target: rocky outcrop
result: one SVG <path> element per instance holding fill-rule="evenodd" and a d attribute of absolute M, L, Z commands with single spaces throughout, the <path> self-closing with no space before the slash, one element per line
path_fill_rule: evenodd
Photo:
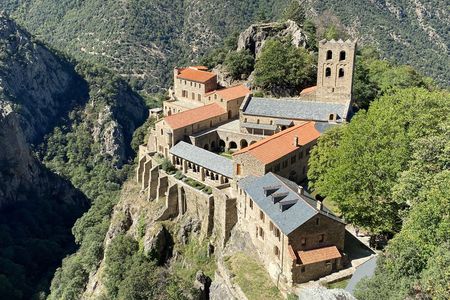
<path fill-rule="evenodd" d="M 14 109 L 16 108 L 12 103 L 0 100 L 0 205 L 0 209 L 6 205 L 31 199 L 35 200 L 48 198 L 49 196 L 66 202 L 70 204 L 78 203 L 80 208 L 88 206 L 87 199 L 77 191 L 73 187 L 70 183 L 50 172 L 39 162 L 33 154 L 27 141 L 27 136 L 22 129 L 23 123 L 23 116 Z"/>
<path fill-rule="evenodd" d="M 86 101 L 88 96 L 87 84 L 74 70 L 71 64 L 60 58 L 40 43 L 34 41 L 32 37 L 4 14 L 0 14 L 0 46 L 2 54 L 0 58 L 0 108 L 9 105 L 14 108 L 27 142 L 36 143 L 47 133 L 51 130 L 59 116 L 66 113 L 76 104 Z"/>
<path fill-rule="evenodd" d="M 173 240 L 170 234 L 166 228 L 163 225 L 157 224 L 156 225 L 147 229 L 143 242 L 144 246 L 144 251 L 147 255 L 156 259 L 160 265 L 164 264 L 172 255 L 173 244 Z"/>
<path fill-rule="evenodd" d="M 196 274 L 196 279 L 194 283 L 194 288 L 197 289 L 198 293 L 198 300 L 206 300 L 210 299 L 210 294 L 211 278 L 210 278 L 203 273 L 203 271 L 199 270 Z"/>
<path fill-rule="evenodd" d="M 308 288 L 302 289 L 299 295 L 299 299 L 322 300 L 356 300 L 356 298 L 346 291 L 342 289 L 328 289 L 319 285 L 318 287 Z"/>
<path fill-rule="evenodd" d="M 292 45 L 299 47 L 306 47 L 307 37 L 300 26 L 294 21 L 289 20 L 283 23 L 273 22 L 275 23 L 254 24 L 249 27 L 239 35 L 237 51 L 244 50 L 248 50 L 257 57 L 266 41 L 272 38 L 287 38 L 291 40 Z"/>

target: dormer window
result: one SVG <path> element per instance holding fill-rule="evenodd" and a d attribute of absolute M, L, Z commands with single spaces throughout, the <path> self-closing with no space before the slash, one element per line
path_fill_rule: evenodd
<path fill-rule="evenodd" d="M 285 198 L 289 193 L 287 192 L 283 193 L 275 193 L 271 195 L 272 197 L 272 201 L 274 204 L 279 202 Z"/>
<path fill-rule="evenodd" d="M 296 204 L 298 200 L 289 200 L 285 201 L 279 202 L 279 206 L 282 213 L 283 212 L 289 209 Z"/>
<path fill-rule="evenodd" d="M 266 197 L 270 196 L 271 195 L 277 191 L 281 186 L 272 186 L 268 187 L 264 187 L 264 193 Z"/>
<path fill-rule="evenodd" d="M 326 55 L 327 59 L 326 57 L 327 60 L 331 60 L 333 56 L 333 54 L 331 50 L 328 50 L 327 53 L 327 57 Z"/>
<path fill-rule="evenodd" d="M 334 121 L 335 119 L 335 114 L 330 114 L 329 117 L 329 121 Z"/>

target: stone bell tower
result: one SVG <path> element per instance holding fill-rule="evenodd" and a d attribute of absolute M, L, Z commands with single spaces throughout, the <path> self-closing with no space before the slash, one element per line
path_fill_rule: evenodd
<path fill-rule="evenodd" d="M 332 41 L 323 40 L 319 42 L 318 66 L 317 75 L 317 84 L 316 97 L 317 101 L 325 102 L 348 103 L 350 104 L 352 100 L 352 95 L 354 68 L 356 48 L 357 42 L 348 40 L 344 41 L 340 40 L 335 42 L 334 38 Z"/>

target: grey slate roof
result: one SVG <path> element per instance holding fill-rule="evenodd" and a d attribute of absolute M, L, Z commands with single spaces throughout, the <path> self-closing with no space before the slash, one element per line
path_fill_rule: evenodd
<path fill-rule="evenodd" d="M 256 177 L 250 176 L 240 180 L 238 184 L 248 195 L 268 216 L 285 235 L 289 234 L 316 215 L 320 213 L 337 221 L 341 222 L 343 221 L 331 214 L 329 210 L 325 208 L 319 212 L 316 207 L 316 201 L 308 194 L 300 195 L 298 189 L 298 185 L 287 179 L 271 173 L 268 173 L 261 177 Z M 288 203 L 296 202 L 293 206 L 283 211 L 280 208 L 280 203 Z M 283 199 L 277 203 L 273 202 L 272 195 L 283 195 Z M 269 186 L 277 190 L 271 195 L 266 196 L 265 191 Z"/>
<path fill-rule="evenodd" d="M 327 130 L 332 127 L 337 126 L 337 124 L 327 123 L 318 122 L 316 123 L 315 124 L 315 129 L 321 133 L 321 134 L 325 132 Z"/>
<path fill-rule="evenodd" d="M 266 124 L 248 123 L 242 123 L 242 127 L 247 128 L 261 129 L 266 130 L 276 130 L 276 126 L 274 125 Z"/>
<path fill-rule="evenodd" d="M 185 142 L 181 141 L 170 149 L 170 153 L 174 155 L 206 168 L 214 172 L 225 176 L 232 179 L 233 173 L 233 162 L 229 159 L 206 150 Z"/>
<path fill-rule="evenodd" d="M 379 256 L 374 256 L 359 266 L 357 268 L 347 285 L 345 289 L 347 291 L 353 294 L 356 284 L 362 279 L 366 277 L 372 277 L 374 273 L 376 268 L 376 264 L 378 257 Z"/>
<path fill-rule="evenodd" d="M 348 118 L 349 104 L 332 103 L 309 101 L 298 99 L 277 99 L 253 97 L 247 101 L 243 107 L 243 114 L 270 117 L 288 119 L 299 119 L 315 121 L 328 121 L 330 114 L 337 114 L 337 121 L 342 121 Z"/>

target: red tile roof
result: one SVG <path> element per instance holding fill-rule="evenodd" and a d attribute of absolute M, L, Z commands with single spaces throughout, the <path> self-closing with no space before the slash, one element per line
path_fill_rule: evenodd
<path fill-rule="evenodd" d="M 226 110 L 216 103 L 211 104 L 192 109 L 169 116 L 165 117 L 164 119 L 169 126 L 173 129 L 177 129 L 185 127 L 205 120 L 227 114 Z"/>
<path fill-rule="evenodd" d="M 250 93 L 250 90 L 244 85 L 239 85 L 231 87 L 230 87 L 219 90 L 216 91 L 216 95 L 217 94 L 226 101 L 228 101 L 244 97 Z"/>
<path fill-rule="evenodd" d="M 216 77 L 216 74 L 206 71 L 202 70 L 198 67 L 194 68 L 190 67 L 191 68 L 179 69 L 179 73 L 176 78 L 182 79 L 204 83 Z"/>
<path fill-rule="evenodd" d="M 301 91 L 300 95 L 304 95 L 312 93 L 316 91 L 317 90 L 317 86 L 314 86 L 306 88 Z"/>
<path fill-rule="evenodd" d="M 298 254 L 301 260 L 301 263 L 305 265 L 312 264 L 328 260 L 335 259 L 343 257 L 342 256 L 336 246 L 330 246 L 332 247 L 328 247 L 317 249 L 306 251 L 298 251 Z"/>
<path fill-rule="evenodd" d="M 298 147 L 294 145 L 294 138 L 298 136 L 298 141 L 300 146 L 310 143 L 320 137 L 320 132 L 315 127 L 315 122 L 306 122 L 287 129 L 255 143 L 234 153 L 233 156 L 234 156 L 246 153 L 253 156 L 260 161 L 266 164 L 270 163 L 298 149 Z"/>

